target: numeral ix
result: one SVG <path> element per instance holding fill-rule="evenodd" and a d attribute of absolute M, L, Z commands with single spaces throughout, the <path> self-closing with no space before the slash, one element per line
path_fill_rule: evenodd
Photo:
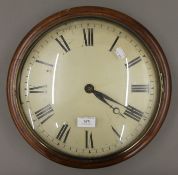
<path fill-rule="evenodd" d="M 41 85 L 43 86 L 30 87 L 29 89 L 29 93 L 46 93 L 47 91 L 47 85 Z"/>

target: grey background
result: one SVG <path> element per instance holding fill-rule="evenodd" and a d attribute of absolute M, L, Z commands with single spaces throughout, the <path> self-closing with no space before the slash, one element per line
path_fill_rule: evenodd
<path fill-rule="evenodd" d="M 178 67 L 178 59 L 177 55 L 178 51 L 178 0 L 103 0 L 57 0 L 0 0 L 0 175 L 17 175 L 21 174 L 32 175 L 56 175 L 54 174 L 66 175 L 70 174 L 75 175 L 83 174 L 88 175 L 112 175 L 116 174 L 129 175 L 131 174 L 144 175 L 150 174 L 155 175 L 167 175 L 168 173 L 172 175 L 178 175 L 178 116 L 177 118 L 178 109 L 177 105 L 178 101 L 178 94 L 176 90 L 178 86 Z M 8 67 L 12 56 L 18 44 L 25 34 L 37 23 L 47 16 L 63 9 L 82 5 L 92 5 L 109 7 L 123 12 L 131 16 L 140 22 L 151 31 L 160 43 L 167 56 L 172 75 L 173 91 L 172 101 L 168 115 L 160 131 L 153 141 L 143 150 L 130 159 L 122 163 L 106 168 L 91 170 L 83 170 L 66 167 L 55 163 L 43 157 L 29 146 L 23 139 L 15 127 L 8 110 L 5 90 Z"/>

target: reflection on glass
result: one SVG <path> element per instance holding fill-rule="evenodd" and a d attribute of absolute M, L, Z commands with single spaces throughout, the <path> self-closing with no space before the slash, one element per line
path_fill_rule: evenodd
<path fill-rule="evenodd" d="M 57 122 L 56 123 L 56 128 L 59 128 L 59 126 Z"/>
<path fill-rule="evenodd" d="M 28 70 L 27 78 L 26 89 L 28 89 L 29 85 L 29 80 L 31 72 L 31 68 L 33 67 L 29 67 L 29 72 Z M 29 95 L 29 91 L 26 91 L 26 95 L 28 96 Z"/>
<path fill-rule="evenodd" d="M 31 109 L 29 108 L 28 110 L 30 118 L 30 120 L 33 130 L 34 128 L 34 123 L 33 122 Z"/>
<path fill-rule="evenodd" d="M 55 87 L 55 83 L 56 69 L 59 57 L 59 53 L 58 53 L 55 60 L 54 68 L 52 80 L 52 104 L 54 104 L 54 99 Z"/>
<path fill-rule="evenodd" d="M 125 106 L 128 106 L 128 97 L 129 83 L 129 69 L 128 64 L 128 60 L 126 57 L 126 76 L 127 74 L 126 81 L 126 89 L 125 102 Z"/>
<path fill-rule="evenodd" d="M 123 133 L 124 133 L 125 125 L 124 126 L 123 124 L 121 133 L 120 137 L 120 141 L 122 141 Z"/>

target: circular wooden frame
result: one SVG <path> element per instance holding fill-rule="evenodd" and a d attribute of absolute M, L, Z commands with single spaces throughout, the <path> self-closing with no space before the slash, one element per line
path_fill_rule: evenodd
<path fill-rule="evenodd" d="M 160 128 L 166 116 L 169 107 L 171 95 L 171 78 L 168 64 L 165 56 L 160 46 L 152 34 L 139 23 L 130 17 L 120 12 L 106 8 L 100 7 L 88 6 L 83 7 L 77 7 L 65 10 L 57 13 L 47 18 L 34 27 L 25 37 L 20 44 L 17 49 L 12 59 L 9 69 L 8 77 L 7 82 L 7 93 L 8 103 L 11 115 L 20 133 L 31 146 L 40 153 L 49 159 L 61 164 L 73 167 L 84 168 L 96 168 L 103 167 L 118 163 L 129 158 L 134 155 L 150 142 L 156 134 Z M 34 134 L 25 121 L 23 115 L 19 102 L 18 75 L 26 54 L 35 41 L 45 32 L 57 25 L 68 20 L 74 19 L 81 17 L 96 17 L 106 19 L 122 25 L 132 32 L 145 43 L 146 46 L 152 55 L 158 67 L 161 79 L 160 82 L 162 86 L 163 90 L 162 94 L 160 97 L 160 105 L 157 112 L 154 120 L 152 124 L 142 138 L 131 147 L 123 152 L 114 154 L 110 156 L 94 159 L 80 159 L 75 157 L 71 157 L 58 152 L 51 148 L 44 145 L 40 139 Z"/>

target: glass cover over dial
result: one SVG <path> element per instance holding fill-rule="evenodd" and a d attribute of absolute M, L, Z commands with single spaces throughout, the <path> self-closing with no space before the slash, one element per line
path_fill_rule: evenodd
<path fill-rule="evenodd" d="M 132 145 L 140 140 L 154 119 L 156 111 L 159 106 L 160 90 L 159 71 L 154 60 L 143 42 L 131 32 L 120 25 L 110 22 L 106 20 L 90 18 L 82 18 L 75 20 L 70 20 L 51 29 L 41 36 L 35 43 L 26 57 L 20 77 L 20 98 L 24 113 L 24 117 L 29 124 L 30 128 L 40 137 L 43 143 L 56 150 L 72 156 L 87 158 L 95 158 L 108 155 L 128 149 Z"/>

